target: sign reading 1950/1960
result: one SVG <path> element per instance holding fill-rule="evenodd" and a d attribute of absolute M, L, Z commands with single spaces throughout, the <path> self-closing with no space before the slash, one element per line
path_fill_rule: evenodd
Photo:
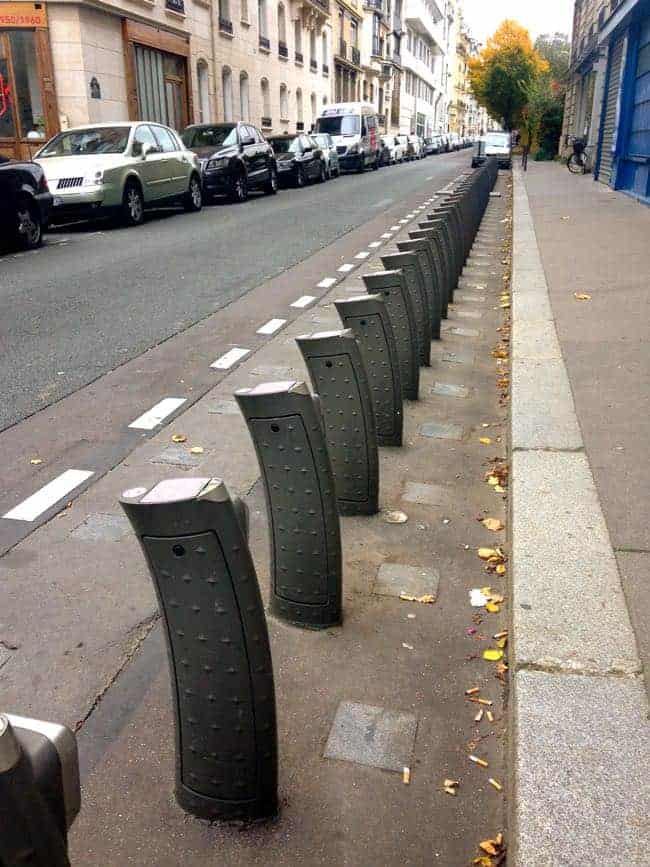
<path fill-rule="evenodd" d="M 45 3 L 11 2 L 0 2 L 0 28 L 41 28 L 47 26 L 47 19 Z"/>

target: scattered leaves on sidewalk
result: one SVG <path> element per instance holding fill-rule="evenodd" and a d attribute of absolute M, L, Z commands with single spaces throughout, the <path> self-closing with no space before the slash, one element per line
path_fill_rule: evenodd
<path fill-rule="evenodd" d="M 173 434 L 171 437 L 171 441 L 175 443 L 183 443 L 187 441 L 187 436 L 183 434 Z"/>
<path fill-rule="evenodd" d="M 481 437 L 480 439 L 479 437 L 479 442 L 483 445 L 489 445 L 492 443 L 492 439 L 488 437 Z"/>
<path fill-rule="evenodd" d="M 487 648 L 483 653 L 483 659 L 487 661 L 497 662 L 503 658 L 503 650 L 499 649 L 491 648 Z"/>
<path fill-rule="evenodd" d="M 472 754 L 469 755 L 469 760 L 483 768 L 487 768 L 490 764 L 485 760 Z"/>
<path fill-rule="evenodd" d="M 37 466 L 43 463 L 42 459 L 38 457 L 35 457 L 30 459 L 30 464 L 34 466 Z"/>
<path fill-rule="evenodd" d="M 488 780 L 489 784 L 499 792 L 503 791 L 503 787 L 496 779 L 492 778 L 489 778 Z"/>
<path fill-rule="evenodd" d="M 504 528 L 504 524 L 500 519 L 492 518 L 486 518 L 481 520 L 481 522 L 486 529 L 490 531 L 495 532 L 502 531 Z"/>
<path fill-rule="evenodd" d="M 408 522 L 408 516 L 404 512 L 400 511 L 394 511 L 390 510 L 385 512 L 384 513 L 384 519 L 387 523 L 394 524 L 402 524 Z"/>
<path fill-rule="evenodd" d="M 586 293 L 579 293 L 577 292 L 573 294 L 575 298 L 580 301 L 587 301 L 591 300 L 592 296 L 590 294 Z"/>
<path fill-rule="evenodd" d="M 194 446 L 189 449 L 189 450 L 192 455 L 200 455 L 204 453 L 204 448 L 201 446 Z"/>
<path fill-rule="evenodd" d="M 411 645 L 407 643 L 403 642 L 402 644 L 402 648 L 412 651 L 414 650 L 414 647 Z"/>
<path fill-rule="evenodd" d="M 443 790 L 448 794 L 452 796 L 456 796 L 458 787 L 460 786 L 460 781 L 448 779 L 445 779 L 443 783 Z"/>
<path fill-rule="evenodd" d="M 472 607 L 484 607 L 488 602 L 488 598 L 484 595 L 480 589 L 476 588 L 470 591 L 470 603 Z"/>
<path fill-rule="evenodd" d="M 422 596 L 416 596 L 401 592 L 399 596 L 399 600 L 410 602 L 416 602 L 422 604 L 426 604 L 430 605 L 435 603 L 436 599 L 436 596 L 432 594 L 426 594 Z"/>
<path fill-rule="evenodd" d="M 403 782 L 405 785 L 409 785 L 411 780 L 411 772 L 409 767 L 404 766 L 403 769 Z"/>
<path fill-rule="evenodd" d="M 570 221 L 570 217 L 568 216 L 563 216 L 559 219 L 561 219 L 561 221 Z"/>

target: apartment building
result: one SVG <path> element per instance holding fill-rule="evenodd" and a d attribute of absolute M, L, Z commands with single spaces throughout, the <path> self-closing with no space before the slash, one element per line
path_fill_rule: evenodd
<path fill-rule="evenodd" d="M 650 0 L 575 0 L 570 75 L 567 92 L 562 146 L 565 152 L 570 152 L 572 136 L 580 136 L 586 140 L 593 162 L 595 180 L 618 189 L 650 204 Z"/>
<path fill-rule="evenodd" d="M 336 0 L 333 9 L 332 33 L 335 77 L 334 76 L 333 101 L 338 102 L 358 101 L 361 97 L 361 78 L 362 74 L 361 55 L 361 33 L 364 17 L 363 9 L 357 0 Z"/>
<path fill-rule="evenodd" d="M 47 2 L 0 2 L 0 153 L 28 158 L 43 142 L 61 128 L 87 123 L 131 119 L 152 119 L 181 129 L 190 122 L 245 119 L 263 127 L 268 134 L 310 127 L 323 104 L 330 101 L 332 88 L 331 26 L 329 0 L 179 0 L 105 0 L 101 4 L 51 0 Z"/>
<path fill-rule="evenodd" d="M 444 97 L 446 91 L 445 72 L 445 42 L 444 33 L 446 18 L 443 13 L 444 5 L 440 0 L 404 0 L 404 26 L 401 45 L 402 70 L 400 96 L 399 131 L 403 133 L 417 133 L 423 137 L 445 129 L 446 123 Z"/>
<path fill-rule="evenodd" d="M 480 50 L 480 44 L 472 37 L 459 8 L 458 13 L 456 33 L 457 39 L 452 66 L 452 96 L 449 106 L 449 130 L 456 133 L 462 137 L 467 136 L 475 137 L 484 133 L 488 126 L 488 119 L 487 112 L 479 106 L 474 97 L 471 89 L 469 73 L 469 62 L 471 58 L 477 56 Z"/>

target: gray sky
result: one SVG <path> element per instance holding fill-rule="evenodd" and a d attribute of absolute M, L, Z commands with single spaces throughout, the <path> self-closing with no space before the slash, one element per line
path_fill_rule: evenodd
<path fill-rule="evenodd" d="M 533 39 L 542 33 L 559 31 L 570 35 L 572 25 L 574 0 L 520 0 L 462 0 L 464 16 L 473 37 L 483 42 L 493 33 L 501 22 L 508 17 L 514 19 L 529 30 Z"/>

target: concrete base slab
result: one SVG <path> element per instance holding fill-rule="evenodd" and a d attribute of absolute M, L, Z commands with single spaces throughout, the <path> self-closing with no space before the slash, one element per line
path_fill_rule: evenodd
<path fill-rule="evenodd" d="M 650 847 L 650 776 L 647 772 L 647 759 L 650 743 L 645 695 L 639 678 L 608 678 L 521 671 L 514 678 L 514 714 L 517 722 L 513 744 L 513 768 L 518 792 L 512 804 L 518 836 L 510 843 L 509 862 L 524 867 L 572 867 L 602 863 L 610 867 L 640 867 L 647 864 Z"/>
<path fill-rule="evenodd" d="M 475 338 L 480 336 L 480 331 L 475 329 L 460 327 L 453 327 L 453 326 L 446 329 L 443 329 L 454 335 L 464 337 L 468 337 Z"/>
<path fill-rule="evenodd" d="M 440 575 L 437 570 L 394 563 L 384 563 L 379 567 L 373 588 L 373 594 L 383 596 L 399 597 L 403 594 L 419 597 L 427 595 L 437 597 L 440 579 Z"/>
<path fill-rule="evenodd" d="M 192 455 L 187 448 L 181 445 L 171 444 L 158 454 L 150 459 L 152 463 L 164 464 L 184 468 L 190 468 L 197 467 L 200 462 L 199 457 Z"/>
<path fill-rule="evenodd" d="M 241 412 L 236 401 L 224 399 L 214 401 L 208 405 L 207 410 L 208 414 L 227 415 L 241 415 Z"/>
<path fill-rule="evenodd" d="M 475 353 L 467 351 L 445 351 L 442 356 L 442 362 L 450 364 L 457 364 L 474 365 L 476 358 Z"/>
<path fill-rule="evenodd" d="M 451 499 L 451 493 L 448 487 L 441 485 L 437 485 L 414 482 L 407 482 L 402 497 L 404 501 L 423 505 L 440 506 L 449 504 Z"/>
<path fill-rule="evenodd" d="M 124 515 L 102 514 L 91 514 L 78 526 L 70 534 L 70 538 L 77 541 L 108 541 L 117 542 L 128 536 L 132 531 L 130 523 Z"/>
<path fill-rule="evenodd" d="M 339 706 L 329 735 L 324 754 L 325 758 L 341 760 L 401 773 L 405 767 L 410 767 L 417 728 L 417 721 L 414 715 L 390 710 L 380 707 L 348 701 L 343 701 Z"/>
<path fill-rule="evenodd" d="M 469 390 L 466 386 L 447 383 L 436 382 L 434 386 L 431 389 L 431 393 L 441 396 L 461 399 L 469 397 Z"/>
<path fill-rule="evenodd" d="M 444 439 L 459 440 L 463 439 L 464 431 L 461 425 L 450 423 L 445 423 L 429 422 L 420 426 L 419 431 L 420 435 L 424 437 Z"/>
<path fill-rule="evenodd" d="M 475 319 L 481 319 L 483 315 L 480 311 L 457 309 L 456 316 L 460 318 Z"/>

